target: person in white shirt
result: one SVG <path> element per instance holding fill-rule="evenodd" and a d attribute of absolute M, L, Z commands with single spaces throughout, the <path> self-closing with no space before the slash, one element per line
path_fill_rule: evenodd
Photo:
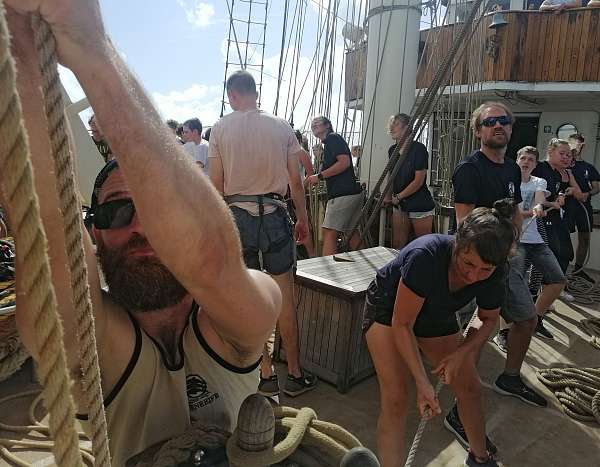
<path fill-rule="evenodd" d="M 553 339 L 552 334 L 544 327 L 543 318 L 544 314 L 551 304 L 558 298 L 566 283 L 565 277 L 556 258 L 541 236 L 535 217 L 545 217 L 545 208 L 556 209 L 556 204 L 546 201 L 547 194 L 547 180 L 530 175 L 538 163 L 539 153 L 535 147 L 525 146 L 517 152 L 517 163 L 520 167 L 522 176 L 521 187 L 522 202 L 520 206 L 524 220 L 518 248 L 523 250 L 525 254 L 520 256 L 524 259 L 522 267 L 528 262 L 541 272 L 543 286 L 535 304 L 538 315 L 538 324 L 534 333 L 538 336 Z"/>
<path fill-rule="evenodd" d="M 193 157 L 195 162 L 201 167 L 206 175 L 208 175 L 208 143 L 202 139 L 202 124 L 198 118 L 192 118 L 184 122 L 183 125 L 182 139 L 184 143 L 184 149 Z"/>

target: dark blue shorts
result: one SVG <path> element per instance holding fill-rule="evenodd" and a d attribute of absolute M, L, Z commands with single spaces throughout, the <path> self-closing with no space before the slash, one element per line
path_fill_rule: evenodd
<path fill-rule="evenodd" d="M 279 275 L 287 272 L 295 266 L 296 248 L 293 236 L 293 224 L 285 208 L 279 208 L 274 212 L 260 216 L 254 216 L 242 208 L 231 206 L 231 210 L 237 225 L 242 245 L 244 260 L 248 268 L 252 269 L 263 270 L 272 275 Z"/>

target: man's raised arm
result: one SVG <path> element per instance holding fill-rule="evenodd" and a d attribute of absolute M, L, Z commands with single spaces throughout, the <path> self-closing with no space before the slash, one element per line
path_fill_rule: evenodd
<path fill-rule="evenodd" d="M 138 81 L 124 63 L 105 31 L 97 0 L 49 0 L 42 2 L 23 2 L 19 0 L 6 0 L 8 5 L 20 11 L 37 10 L 50 25 L 56 37 L 60 61 L 73 71 L 84 90 L 124 174 L 147 238 L 161 260 L 207 312 L 218 334 L 237 349 L 258 355 L 265 338 L 274 324 L 278 313 L 279 293 L 275 284 L 247 271 L 243 264 L 237 231 L 225 204 L 208 179 L 186 154 L 163 121 Z"/>

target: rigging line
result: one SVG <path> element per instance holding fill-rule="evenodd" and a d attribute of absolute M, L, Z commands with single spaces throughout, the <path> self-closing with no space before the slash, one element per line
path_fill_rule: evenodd
<path fill-rule="evenodd" d="M 319 98 L 318 113 L 322 114 L 322 106 L 324 90 L 325 82 L 321 77 L 321 73 L 322 74 L 325 68 L 325 62 L 329 48 L 329 40 L 331 32 L 331 2 L 329 2 L 327 12 L 326 21 L 325 46 L 323 52 L 323 57 L 321 67 L 319 71 L 319 78 L 317 84 L 319 88 Z"/>
<path fill-rule="evenodd" d="M 290 46 L 292 37 L 296 23 L 298 8 L 299 0 L 296 0 L 293 17 L 292 18 L 292 22 L 291 27 L 289 32 L 289 36 L 287 39 L 287 45 L 285 48 L 285 53 L 283 67 L 283 75 L 285 75 L 287 67 L 287 62 L 289 54 Z M 291 72 L 290 74 L 290 80 L 291 78 Z"/>
<path fill-rule="evenodd" d="M 265 22 L 265 30 L 266 28 L 266 18 L 268 18 L 273 2 L 272 0 L 269 4 L 269 0 L 265 0 L 266 11 Z M 266 31 L 263 30 L 259 38 L 259 43 L 263 42 L 263 47 L 266 37 Z M 256 53 L 257 49 L 253 48 L 251 56 L 247 59 L 250 63 L 254 57 Z"/>
<path fill-rule="evenodd" d="M 265 0 L 265 12 L 263 32 L 263 37 L 265 40 L 262 40 L 261 62 L 260 69 L 260 79 L 259 90 L 258 107 L 260 108 L 261 104 L 263 85 L 263 75 L 265 74 L 264 69 L 264 59 L 266 38 L 267 19 L 270 5 L 268 0 Z"/>
<path fill-rule="evenodd" d="M 305 20 L 305 8 L 303 11 L 302 7 L 307 5 L 304 0 L 300 0 L 298 23 L 296 31 L 296 37 L 294 45 L 294 52 L 292 58 L 292 66 L 290 74 L 290 81 L 292 73 L 294 75 L 293 86 L 292 85 L 293 94 L 291 97 L 291 102 L 294 102 L 297 83 L 297 79 L 302 45 Z M 290 93 L 288 88 L 285 114 L 290 122 L 293 121 L 293 115 L 288 117 L 288 110 L 290 102 Z"/>
<path fill-rule="evenodd" d="M 326 10 L 326 9 L 319 1 L 315 0 L 308 0 L 310 1 L 314 4 L 320 9 L 318 10 Z M 344 19 L 342 18 L 338 16 L 338 19 Z M 330 5 L 330 2 L 329 3 Z"/>
<path fill-rule="evenodd" d="M 404 83 L 404 74 L 406 66 L 406 58 L 407 54 L 406 47 L 403 52 L 402 69 L 400 79 L 400 83 Z M 404 30 L 404 43 L 406 46 L 408 34 L 408 30 L 409 24 L 408 24 L 410 12 L 405 15 L 406 18 Z M 402 101 L 402 86 L 399 93 L 398 105 L 397 107 L 399 112 L 401 111 Z M 418 43 L 417 46 L 418 48 Z"/>
<path fill-rule="evenodd" d="M 282 78 L 284 48 L 285 44 L 285 40 L 287 23 L 287 19 L 289 7 L 289 0 L 285 0 L 284 14 L 282 34 L 281 48 L 280 55 L 277 86 L 275 103 L 274 106 L 274 114 L 277 115 L 278 113 L 278 108 Z"/>
<path fill-rule="evenodd" d="M 293 113 L 301 97 L 303 91 L 308 80 L 309 75 L 315 62 L 319 52 L 319 47 L 317 47 L 313 56 L 308 70 L 299 94 L 297 99 L 294 103 L 293 107 L 291 108 L 291 112 Z M 318 44 L 320 44 L 325 29 L 323 23 L 321 27 L 319 35 Z M 315 75 L 317 74 L 315 67 Z"/>
<path fill-rule="evenodd" d="M 239 43 L 237 37 L 235 26 L 233 20 L 232 7 L 234 4 L 235 0 L 232 0 L 232 4 L 230 7 L 229 0 L 226 0 L 226 2 L 230 17 L 230 31 L 233 31 L 235 41 L 239 59 L 240 67 L 241 65 L 244 70 L 246 68 L 243 64 L 241 53 L 239 46 Z M 228 41 L 230 41 L 230 37 L 229 36 Z"/>
<path fill-rule="evenodd" d="M 250 27 L 252 19 L 252 13 L 253 1 L 249 0 L 248 5 L 248 21 L 247 25 L 246 44 L 244 55 L 244 63 L 243 68 L 246 69 L 247 65 L 248 50 L 249 44 L 250 31 Z"/>
<path fill-rule="evenodd" d="M 353 109 L 353 117 L 350 130 L 350 134 L 353 134 L 354 127 L 356 119 L 358 99 L 356 97 L 355 102 Z M 363 105 L 364 103 L 364 93 L 366 77 L 366 68 L 365 73 L 361 73 L 361 84 L 363 92 Z M 354 65 L 354 69 L 352 72 L 352 76 L 356 76 L 356 69 L 358 66 L 358 60 L 355 60 Z M 358 24 L 361 24 L 361 20 L 363 12 L 359 10 Z M 365 1 L 363 10 L 365 15 L 366 15 L 367 4 Z M 365 51 L 365 60 L 366 58 L 366 49 Z M 353 15 L 355 9 L 353 7 Z M 353 25 L 354 23 L 354 16 L 353 18 Z M 362 117 L 361 119 L 361 126 L 362 124 Z M 360 142 L 362 146 L 362 141 L 360 141 Z"/>
<path fill-rule="evenodd" d="M 318 75 L 316 80 L 313 89 L 317 88 L 321 82 L 321 75 L 324 69 L 325 61 L 327 53 L 329 43 L 329 39 L 330 35 L 327 35 L 325 43 L 325 49 L 323 55 L 323 59 L 321 67 L 319 69 Z M 314 92 L 311 101 L 305 122 L 304 128 L 306 128 L 310 115 L 315 103 L 315 99 L 317 96 L 317 92 Z M 336 0 L 337 4 L 341 0 Z M 329 27 L 328 30 L 329 32 Z M 321 87 L 322 89 L 322 84 Z"/>
<path fill-rule="evenodd" d="M 342 83 L 344 80 L 344 74 L 347 68 L 345 57 L 342 61 L 342 65 L 340 73 L 340 78 L 338 90 L 338 107 L 337 111 L 336 120 L 338 123 L 340 118 L 341 102 Z M 346 15 L 345 24 L 349 24 L 348 23 L 350 8 L 349 0 L 347 0 L 346 9 Z M 342 124 L 342 128 L 340 133 L 344 136 L 346 125 L 346 119 L 344 115 Z M 346 110 L 346 103 L 344 106 L 346 114 Z M 344 49 L 343 53 L 346 51 Z M 354 8 L 353 11 L 354 14 Z M 345 101 L 345 95 L 344 98 Z"/>
<path fill-rule="evenodd" d="M 306 12 L 308 7 L 308 3 L 303 0 L 303 4 L 304 8 L 302 14 L 302 27 L 299 38 L 299 44 L 297 62 L 296 71 L 294 79 L 293 91 L 291 103 L 293 104 L 296 98 L 297 85 L 297 81 L 301 54 L 301 50 L 303 46 L 304 40 L 304 33 L 306 21 Z M 291 120 L 293 120 L 293 112 L 292 110 L 290 117 Z"/>

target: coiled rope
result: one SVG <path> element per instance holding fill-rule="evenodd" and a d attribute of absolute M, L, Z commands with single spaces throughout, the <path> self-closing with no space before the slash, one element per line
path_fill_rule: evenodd
<path fill-rule="evenodd" d="M 238 433 L 237 429 L 227 442 L 227 456 L 232 466 L 261 467 L 278 463 L 293 456 L 300 447 L 314 448 L 318 451 L 319 457 L 313 458 L 312 463 L 301 463 L 305 466 L 318 465 L 325 467 L 337 467 L 346 453 L 353 448 L 362 446 L 358 439 L 341 427 L 332 423 L 317 420 L 315 412 L 309 408 L 296 409 L 288 407 L 274 407 L 276 433 L 285 436 L 280 442 L 268 449 L 255 452 L 243 450 L 238 446 Z M 309 453 L 305 452 L 303 457 L 310 459 Z"/>
<path fill-rule="evenodd" d="M 0 421 L 0 429 L 6 431 L 17 433 L 24 433 L 30 436 L 34 436 L 30 433 L 34 432 L 38 434 L 35 439 L 12 439 L 0 438 L 0 458 L 12 463 L 20 467 L 33 467 L 29 464 L 10 452 L 10 448 L 26 448 L 51 452 L 54 444 L 50 438 L 50 431 L 48 426 L 43 424 L 38 421 L 35 415 L 37 408 L 42 400 L 42 395 L 38 389 L 7 396 L 0 400 L 0 407 L 19 398 L 37 396 L 29 406 L 28 415 L 28 424 L 24 425 L 12 425 L 6 424 Z M 81 455 L 88 465 L 93 465 L 94 461 L 91 450 L 80 445 Z M 81 432 L 76 433 L 81 439 L 85 439 L 86 435 Z"/>
<path fill-rule="evenodd" d="M 537 375 L 539 380 L 554 392 L 562 407 L 564 412 L 571 417 L 577 420 L 589 422 L 594 421 L 600 424 L 600 368 L 553 368 L 538 371 Z"/>
<path fill-rule="evenodd" d="M 600 318 L 593 318 L 591 319 L 584 319 L 579 323 L 580 327 L 588 333 L 591 337 L 589 343 L 594 347 L 600 351 Z"/>

